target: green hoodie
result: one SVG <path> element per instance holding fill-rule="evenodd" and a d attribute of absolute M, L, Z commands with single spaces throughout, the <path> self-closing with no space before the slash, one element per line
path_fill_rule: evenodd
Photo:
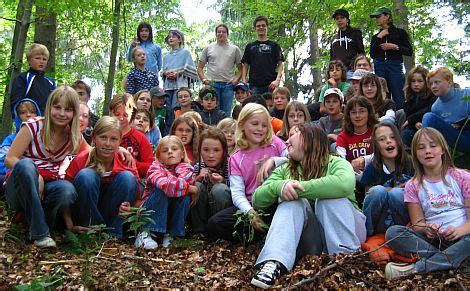
<path fill-rule="evenodd" d="M 357 204 L 354 193 L 355 185 L 355 177 L 353 169 L 350 163 L 345 159 L 335 156 L 330 155 L 329 159 L 328 168 L 325 176 L 320 178 L 307 181 L 300 181 L 300 184 L 304 187 L 305 191 L 297 190 L 299 198 L 306 198 L 312 200 L 317 199 L 348 198 L 356 209 L 360 210 Z M 280 197 L 282 199 L 281 191 L 285 183 L 292 179 L 288 166 L 288 162 L 276 168 L 265 182 L 259 187 L 255 191 L 252 198 L 252 204 L 255 209 L 265 209 L 277 202 Z"/>

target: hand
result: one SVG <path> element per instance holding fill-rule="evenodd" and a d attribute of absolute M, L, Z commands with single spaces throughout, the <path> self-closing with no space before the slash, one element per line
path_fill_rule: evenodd
<path fill-rule="evenodd" d="M 285 201 L 289 201 L 296 200 L 299 198 L 296 190 L 297 189 L 301 191 L 305 191 L 304 187 L 296 180 L 289 180 L 285 185 L 282 192 L 282 196 Z"/>
<path fill-rule="evenodd" d="M 167 78 L 172 79 L 176 79 L 177 77 L 177 73 L 172 71 L 166 71 L 164 74 Z"/>
<path fill-rule="evenodd" d="M 44 186 L 44 180 L 42 176 L 40 175 L 39 174 L 38 180 L 38 184 L 40 200 L 43 201 L 45 197 Z"/>
<path fill-rule="evenodd" d="M 338 85 L 334 78 L 329 78 L 327 81 L 328 85 L 329 83 L 332 88 L 337 88 L 337 84 Z"/>
<path fill-rule="evenodd" d="M 423 127 L 421 122 L 417 122 L 415 125 L 415 128 L 419 130 L 420 129 Z"/>
<path fill-rule="evenodd" d="M 453 128 L 458 129 L 460 128 L 460 125 L 455 123 L 452 123 L 450 124 Z"/>
<path fill-rule="evenodd" d="M 118 151 L 119 159 L 123 161 L 126 165 L 130 167 L 134 167 L 135 166 L 135 162 L 133 157 L 131 153 L 126 149 L 122 147 L 119 147 Z"/>
<path fill-rule="evenodd" d="M 205 78 L 204 80 L 203 78 L 203 84 L 206 85 L 210 85 L 210 81 L 211 82 L 209 79 Z"/>
<path fill-rule="evenodd" d="M 126 201 L 122 202 L 119 208 L 119 216 L 124 219 L 125 218 L 127 217 L 126 212 L 131 212 L 131 206 L 130 202 Z"/>
<path fill-rule="evenodd" d="M 77 233 L 84 233 L 91 230 L 93 229 L 89 227 L 77 226 L 73 226 L 71 230 L 72 232 Z"/>
<path fill-rule="evenodd" d="M 467 234 L 461 229 L 463 228 L 460 227 L 448 226 L 445 230 L 440 232 L 440 233 L 445 239 L 449 241 L 453 241 L 458 239 Z"/>
<path fill-rule="evenodd" d="M 351 163 L 355 172 L 358 173 L 364 170 L 365 166 L 365 158 L 361 156 L 351 161 Z"/>
<path fill-rule="evenodd" d="M 200 182 L 201 181 L 205 178 L 208 179 L 209 173 L 210 173 L 210 169 L 208 168 L 203 168 L 201 169 L 200 170 L 199 174 L 196 178 L 196 181 Z"/>
<path fill-rule="evenodd" d="M 209 179 L 212 184 L 223 183 L 224 181 L 224 177 L 221 175 L 217 173 L 212 173 L 210 174 L 209 175 Z"/>
<path fill-rule="evenodd" d="M 234 79 L 233 79 L 229 82 L 234 86 L 236 86 L 238 83 L 238 81 Z"/>
<path fill-rule="evenodd" d="M 327 137 L 332 140 L 336 141 L 337 140 L 337 136 L 339 135 L 333 134 L 328 134 Z"/>
<path fill-rule="evenodd" d="M 424 232 L 426 236 L 430 239 L 432 239 L 436 237 L 439 231 L 439 225 L 435 223 L 426 223 L 426 226 Z"/>
<path fill-rule="evenodd" d="M 189 186 L 190 202 L 190 207 L 193 208 L 191 207 L 195 206 L 199 199 L 199 195 L 198 188 L 196 186 L 192 185 Z"/>
<path fill-rule="evenodd" d="M 266 231 L 267 230 L 263 227 L 265 224 L 265 223 L 261 217 L 262 216 L 257 215 L 256 211 L 252 209 L 251 209 L 248 214 L 249 216 L 251 215 L 250 221 L 254 229 L 261 233 L 265 233 Z"/>
<path fill-rule="evenodd" d="M 137 39 L 135 39 L 133 40 L 131 45 L 135 47 L 136 46 L 140 44 L 140 41 Z"/>
<path fill-rule="evenodd" d="M 390 43 L 382 43 L 381 45 L 380 43 L 380 48 L 381 46 L 382 50 L 386 51 L 391 50 L 397 50 L 399 48 L 398 45 Z"/>
<path fill-rule="evenodd" d="M 378 38 L 382 38 L 388 35 L 389 35 L 389 33 L 388 28 L 386 29 L 381 30 L 379 34 L 377 36 Z"/>
<path fill-rule="evenodd" d="M 280 80 L 277 80 L 277 79 L 273 81 L 269 84 L 268 88 L 271 90 L 273 90 L 279 86 L 280 82 Z"/>
<path fill-rule="evenodd" d="M 404 129 L 408 127 L 408 120 L 406 120 L 401 127 L 401 129 Z"/>
<path fill-rule="evenodd" d="M 256 177 L 256 181 L 260 184 L 261 184 L 267 179 L 275 164 L 274 159 L 272 158 L 270 158 L 264 162 L 258 171 Z"/>

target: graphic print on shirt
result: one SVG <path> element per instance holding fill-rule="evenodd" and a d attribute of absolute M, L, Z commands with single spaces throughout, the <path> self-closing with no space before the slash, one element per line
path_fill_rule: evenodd
<path fill-rule="evenodd" d="M 260 44 L 258 48 L 259 52 L 259 53 L 264 54 L 271 54 L 271 50 L 272 50 L 271 46 L 266 44 Z"/>
<path fill-rule="evenodd" d="M 367 155 L 369 151 L 371 148 L 371 137 L 365 139 L 364 138 L 362 142 L 358 142 L 352 143 L 348 145 L 348 153 L 349 151 L 352 155 L 354 159 L 359 157 Z"/>

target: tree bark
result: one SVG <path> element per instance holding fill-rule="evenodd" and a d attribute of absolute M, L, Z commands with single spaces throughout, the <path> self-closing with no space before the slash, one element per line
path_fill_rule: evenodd
<path fill-rule="evenodd" d="M 44 45 L 48 48 L 49 52 L 49 58 L 46 69 L 46 73 L 54 78 L 55 76 L 55 57 L 56 45 L 57 23 L 57 14 L 50 10 L 37 6 L 35 14 L 36 19 L 35 26 L 35 31 L 34 42 L 39 43 Z"/>
<path fill-rule="evenodd" d="M 320 53 L 319 48 L 319 44 L 318 29 L 315 20 L 310 21 L 310 30 L 309 34 L 310 50 L 310 60 L 311 72 L 313 79 L 313 84 L 312 86 L 314 90 L 314 96 L 312 96 L 312 101 L 317 101 L 318 97 L 317 91 L 319 93 L 322 85 L 321 78 L 321 68 L 316 63 L 319 59 Z"/>
<path fill-rule="evenodd" d="M 15 27 L 11 53 L 10 58 L 10 66 L 8 70 L 9 81 L 4 96 L 2 122 L 1 134 L 2 138 L 8 134 L 10 134 L 12 122 L 12 116 L 10 108 L 10 98 L 12 85 L 14 78 L 18 76 L 21 72 L 22 60 L 26 43 L 27 33 L 32 11 L 33 0 L 19 0 L 18 3 L 16 19 L 21 20 L 16 22 Z"/>
<path fill-rule="evenodd" d="M 393 20 L 394 24 L 398 27 L 403 29 L 407 31 L 410 36 L 410 40 L 413 45 L 413 41 L 411 38 L 408 19 L 409 17 L 409 13 L 404 0 L 393 0 L 394 11 Z M 405 69 L 407 73 L 411 69 L 415 66 L 415 55 L 413 50 L 413 56 L 403 56 Z"/>
<path fill-rule="evenodd" d="M 103 105 L 103 115 L 109 115 L 109 103 L 111 99 L 112 92 L 114 83 L 114 79 L 116 67 L 116 62 L 119 40 L 119 30 L 120 16 L 120 12 L 121 0 L 114 0 L 114 24 L 112 30 L 112 43 L 109 68 L 107 81 L 105 87 L 105 93 Z"/>

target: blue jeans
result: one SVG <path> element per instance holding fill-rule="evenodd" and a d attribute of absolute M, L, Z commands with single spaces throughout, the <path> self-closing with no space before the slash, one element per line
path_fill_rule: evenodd
<path fill-rule="evenodd" d="M 123 171 L 116 175 L 111 184 L 102 184 L 100 175 L 94 169 L 83 168 L 76 176 L 73 182 L 78 192 L 78 198 L 73 211 L 76 223 L 82 226 L 98 225 L 103 224 L 110 228 L 109 233 L 120 239 L 123 237 L 122 226 L 122 220 L 119 216 L 119 208 L 122 202 L 129 201 L 131 204 L 134 200 L 137 187 L 137 181 L 134 175 L 129 171 Z"/>
<path fill-rule="evenodd" d="M 24 211 L 29 227 L 29 235 L 30 239 L 35 240 L 43 238 L 49 235 L 54 226 L 59 211 L 72 205 L 77 198 L 77 193 L 71 182 L 63 180 L 58 180 L 44 183 L 44 199 L 41 201 L 39 194 L 39 174 L 33 161 L 28 158 L 23 158 L 16 163 L 8 180 L 6 186 L 6 199 L 9 206 L 12 210 L 19 211 Z"/>
<path fill-rule="evenodd" d="M 189 195 L 187 196 L 176 198 L 170 198 L 160 189 L 158 187 L 154 186 L 150 195 L 145 202 L 143 206 L 147 209 L 155 211 L 151 214 L 151 218 L 156 222 L 147 226 L 151 232 L 164 233 L 169 232 L 176 236 L 185 236 L 185 220 L 190 208 L 190 199 Z"/>
<path fill-rule="evenodd" d="M 406 128 L 401 131 L 401 136 L 403 140 L 403 142 L 406 146 L 411 147 L 412 140 L 414 135 L 417 131 L 416 129 Z"/>
<path fill-rule="evenodd" d="M 252 94 L 262 94 L 270 91 L 268 87 L 269 86 L 254 86 L 250 87 L 252 91 Z"/>
<path fill-rule="evenodd" d="M 424 127 L 432 127 L 438 130 L 444 137 L 448 144 L 451 151 L 455 146 L 458 151 L 465 153 L 470 153 L 470 130 L 465 129 L 460 133 L 460 130 L 453 127 L 447 122 L 438 115 L 432 112 L 427 112 L 423 117 L 422 122 Z M 467 129 L 469 126 L 467 124 Z M 459 138 L 458 135 L 461 134 Z"/>
<path fill-rule="evenodd" d="M 379 185 L 370 188 L 365 197 L 363 205 L 363 212 L 366 217 L 366 223 L 367 235 L 370 236 L 376 233 L 382 233 L 386 231 L 386 229 L 392 225 L 406 225 L 410 220 L 407 207 L 404 201 L 403 188 L 393 188 L 389 191 L 383 186 Z"/>
<path fill-rule="evenodd" d="M 178 105 L 177 100 L 177 93 L 176 95 L 177 89 L 173 90 L 168 90 L 164 91 L 170 96 L 168 96 L 165 97 L 166 99 L 165 103 L 168 109 L 169 108 L 171 110 L 177 106 Z"/>
<path fill-rule="evenodd" d="M 464 261 L 470 257 L 470 235 L 468 234 L 453 242 L 446 241 L 445 239 L 437 237 L 433 239 L 427 238 L 424 234 L 416 232 L 409 227 L 395 225 L 389 228 L 386 233 L 386 238 L 390 247 L 401 255 L 409 257 L 411 253 L 421 258 L 415 263 L 415 267 L 418 273 L 425 273 L 442 270 L 456 269 Z"/>
<path fill-rule="evenodd" d="M 218 97 L 219 102 L 218 105 L 218 109 L 219 109 L 225 112 L 226 116 L 231 116 L 234 96 L 233 86 L 231 82 L 214 82 L 214 90 L 216 93 Z"/>
<path fill-rule="evenodd" d="M 398 60 L 374 60 L 374 65 L 375 73 L 377 76 L 385 78 L 389 90 L 396 105 L 396 110 L 403 108 L 404 98 L 404 94 L 403 89 L 405 81 L 405 76 L 403 72 L 403 63 Z"/>

